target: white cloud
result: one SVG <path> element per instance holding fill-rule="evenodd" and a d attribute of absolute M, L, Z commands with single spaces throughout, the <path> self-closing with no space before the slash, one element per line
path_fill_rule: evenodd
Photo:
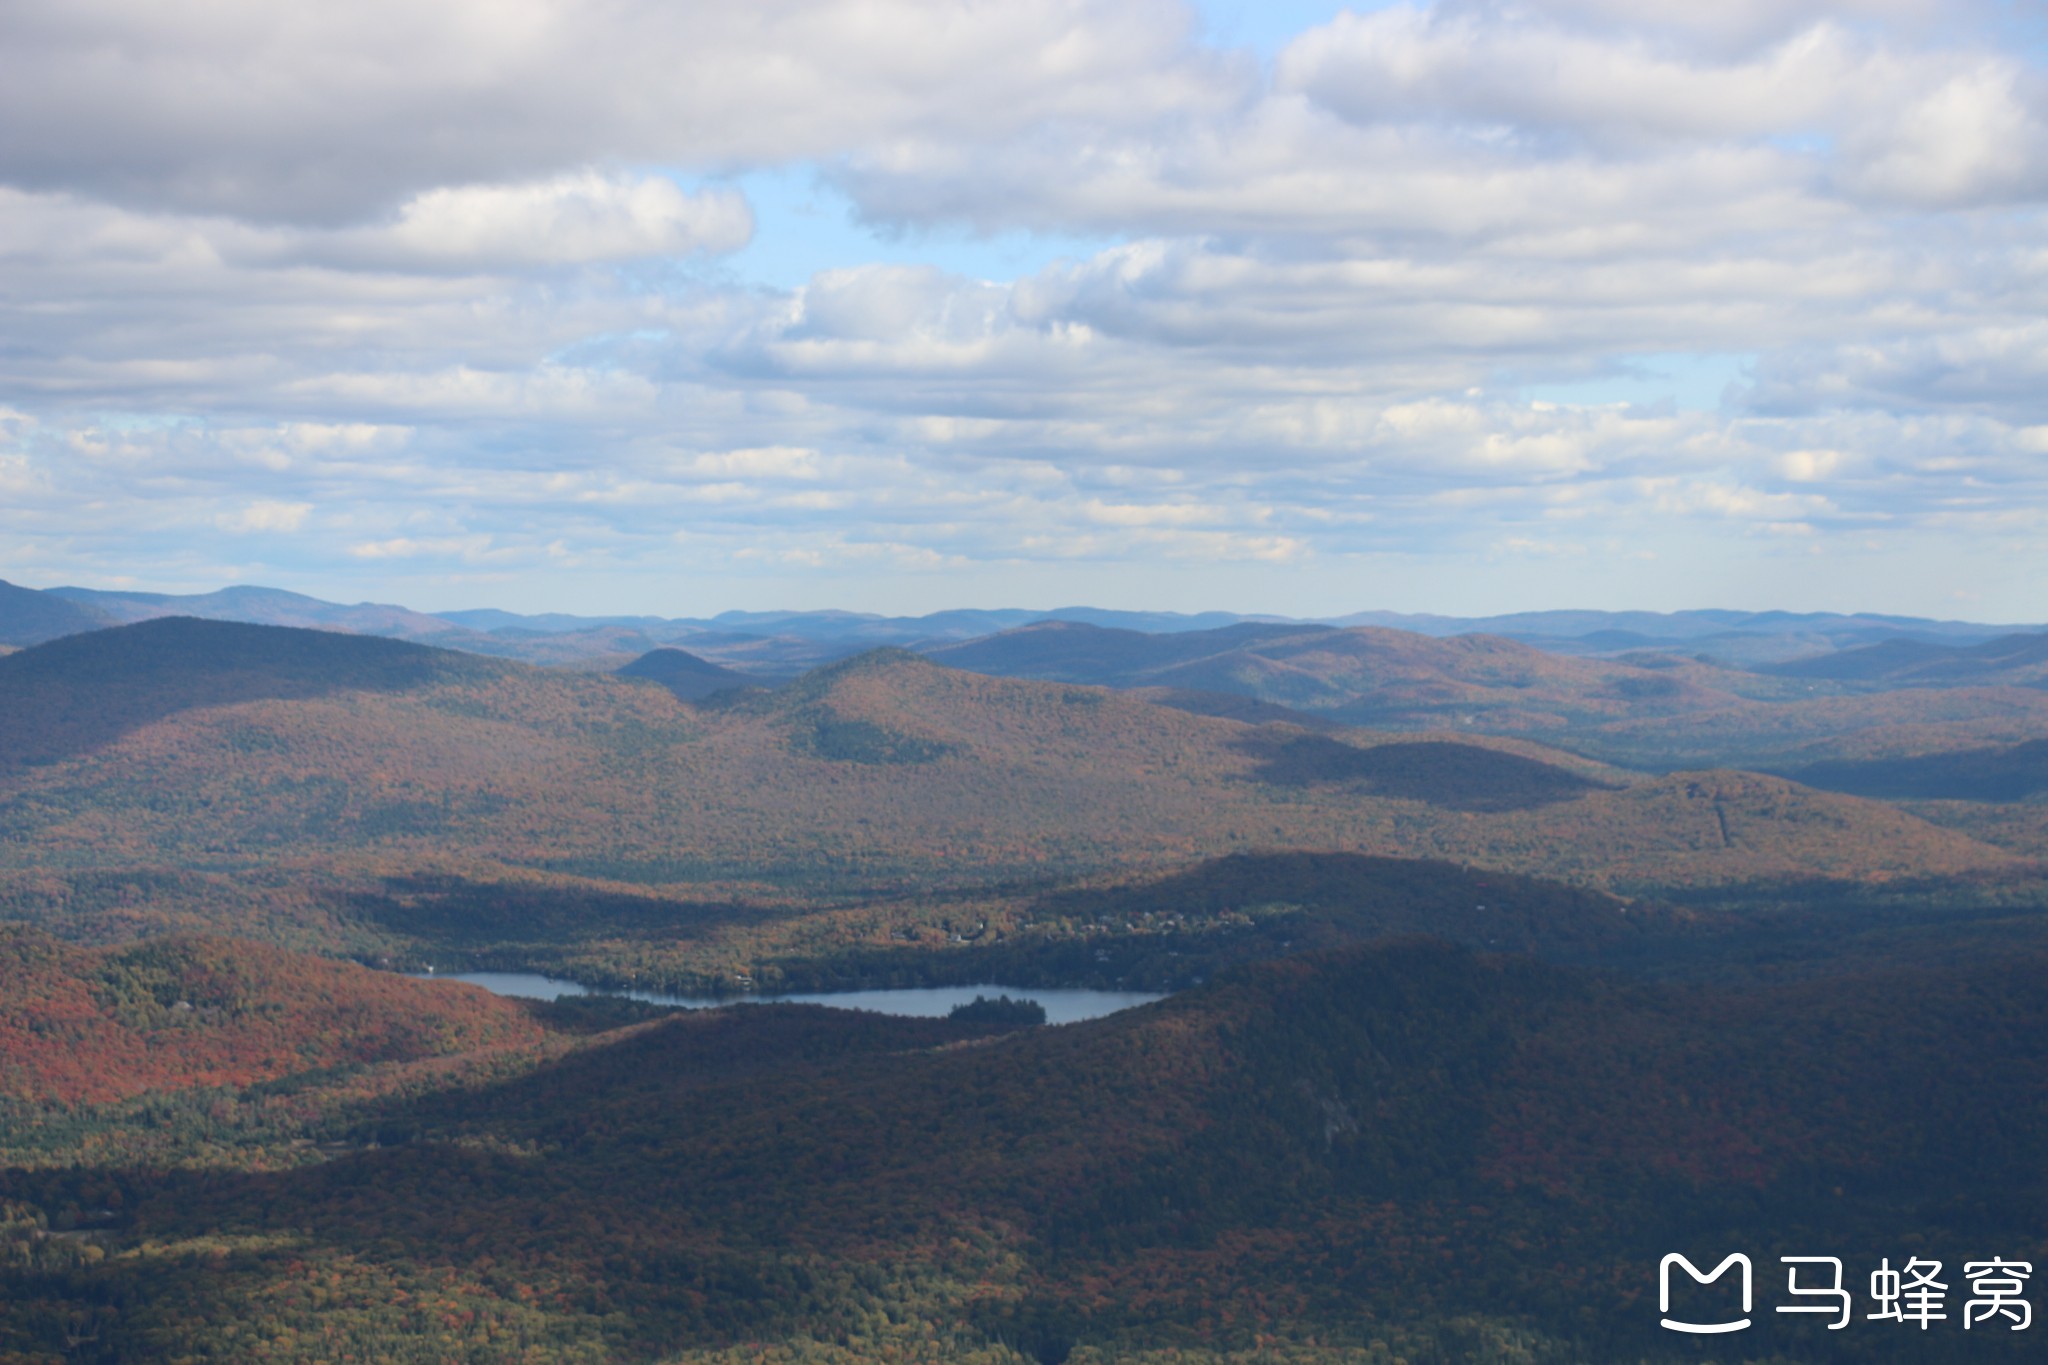
<path fill-rule="evenodd" d="M 689 473 L 711 476 L 800 479 L 820 478 L 819 453 L 813 449 L 793 447 L 763 447 L 700 454 L 690 458 L 683 466 Z"/>
<path fill-rule="evenodd" d="M 1826 449 L 1820 450 L 1802 449 L 1787 452 L 1777 457 L 1776 466 L 1783 477 L 1794 482 L 1807 483 L 1822 481 L 1842 468 L 1847 457 L 1839 450 Z"/>
<path fill-rule="evenodd" d="M 345 458 L 386 452 L 403 446 L 412 437 L 412 429 L 402 426 L 364 422 L 327 423 L 309 422 L 286 423 L 278 435 L 280 442 L 296 451 Z"/>
<path fill-rule="evenodd" d="M 347 552 L 358 559 L 371 560 L 406 560 L 420 558 L 454 558 L 474 560 L 490 557 L 493 551 L 492 539 L 487 534 L 425 538 L 395 537 L 379 541 L 355 543 L 347 547 Z"/>
<path fill-rule="evenodd" d="M 912 0 L 763 0 L 741 5 L 679 5 L 660 0 L 436 0 L 354 0 L 226 0 L 170 7 L 137 0 L 23 0 L 0 10 L 0 179 L 37 188 L 65 188 L 139 204 L 338 224 L 364 220 L 440 187 L 536 181 L 611 159 L 702 167 L 836 153 L 925 128 L 976 138 L 1055 116 L 1116 117 L 1200 99 L 1206 83 L 1186 12 L 1171 0 L 1040 0 L 934 5 Z"/>
<path fill-rule="evenodd" d="M 285 533 L 299 531 L 312 509 L 311 503 L 301 503 L 261 500 L 251 502 L 231 513 L 224 513 L 216 520 L 221 529 L 238 534 L 259 533 Z"/>
<path fill-rule="evenodd" d="M 343 404 L 380 412 L 428 412 L 442 418 L 465 415 L 496 417 L 604 413 L 646 405 L 657 390 L 644 376 L 545 363 L 517 373 L 490 372 L 463 366 L 428 372 L 334 372 L 307 376 L 284 387 L 288 396 L 328 404 Z"/>
<path fill-rule="evenodd" d="M 11 497 L 0 553 L 67 556 L 79 574 L 228 574 L 217 532 L 288 533 L 293 564 L 405 575 L 643 572 L 658 582 L 732 563 L 843 575 L 1044 564 L 1109 566 L 1082 589 L 1169 559 L 1196 583 L 1206 561 L 1306 575 L 1382 551 L 1441 566 L 1502 552 L 1549 565 L 1655 548 L 1677 582 L 1688 553 L 1779 535 L 1825 547 L 1874 526 L 2035 536 L 2048 412 L 2048 262 L 2033 218 L 2047 183 L 2040 59 L 2003 40 L 1996 6 L 1893 0 L 1624 4 L 1619 0 L 1459 0 L 1349 14 L 1301 35 L 1272 69 L 1197 45 L 1187 11 L 1168 0 L 929 4 L 890 0 L 677 7 L 652 0 L 162 6 L 34 0 L 0 14 L 0 384 L 0 481 Z M 786 205 L 747 202 L 721 173 L 761 162 L 813 169 L 887 240 L 788 291 L 750 283 L 747 260 L 807 225 Z M 972 263 L 975 232 L 1106 238 L 1017 278 Z M 1701 355 L 1740 359 L 1727 405 L 1655 381 Z M 924 241 L 947 245 L 946 264 L 915 262 Z"/>
<path fill-rule="evenodd" d="M 1198 525 L 1222 520 L 1218 509 L 1197 504 L 1151 504 L 1111 503 L 1098 499 L 1089 499 L 1084 506 L 1085 514 L 1090 520 L 1113 526 L 1130 527 L 1166 527 Z"/>
<path fill-rule="evenodd" d="M 1900 104 L 1886 117 L 1872 119 L 1851 134 L 1852 157 L 1844 179 L 1864 191 L 1917 206 L 1934 207 L 2014 200 L 2038 200 L 2048 188 L 2048 125 L 2038 99 L 2028 100 L 2021 94 L 2022 73 L 2013 62 L 1987 59 Z"/>
<path fill-rule="evenodd" d="M 1684 516 L 1707 515 L 1760 524 L 1803 522 L 1805 518 L 1835 514 L 1839 510 L 1825 498 L 1815 495 L 1772 492 L 1717 480 L 1679 480 L 1659 478 L 1641 481 L 1640 488 L 1650 504 L 1661 512 Z"/>
<path fill-rule="evenodd" d="M 1654 5 L 1624 0 L 1447 0 L 1439 8 L 1454 14 L 1538 13 L 1559 21 L 1647 38 L 1675 47 L 1727 56 L 1768 46 L 1819 21 L 1837 21 L 1861 27 L 1877 25 L 1911 38 L 1978 24 L 1995 15 L 1997 0 L 1659 0 Z"/>
<path fill-rule="evenodd" d="M 526 184 L 465 186 L 428 190 L 407 201 L 390 227 L 351 235 L 350 242 L 373 261 L 383 255 L 397 262 L 417 261 L 468 269 L 485 269 L 516 265 L 558 265 L 730 251 L 745 245 L 753 230 L 753 217 L 742 195 L 726 189 L 687 194 L 663 177 L 627 177 L 585 172 Z"/>
<path fill-rule="evenodd" d="M 1843 29 L 1824 23 L 1792 34 L 1768 50 L 1727 61 L 1639 36 L 1503 20 L 1498 14 L 1438 12 L 1398 7 L 1361 14 L 1346 13 L 1293 43 L 1278 59 L 1279 84 L 1360 123 L 1441 118 L 1498 127 L 1566 129 L 1604 143 L 1634 145 L 1665 138 L 1694 139 L 1749 137 L 1803 128 L 1826 116 L 1847 90 L 1874 77 L 1872 56 Z"/>

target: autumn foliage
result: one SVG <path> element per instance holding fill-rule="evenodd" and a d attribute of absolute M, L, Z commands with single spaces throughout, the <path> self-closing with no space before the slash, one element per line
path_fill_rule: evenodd
<path fill-rule="evenodd" d="M 519 1006 L 473 987 L 424 982 L 246 942 L 178 937 L 107 950 L 74 948 L 35 931 L 0 931 L 0 1096 L 31 1101 L 102 1102 L 138 1094 L 207 1086 L 244 1086 L 306 1071 L 436 1056 L 534 1042 L 541 1030 Z"/>

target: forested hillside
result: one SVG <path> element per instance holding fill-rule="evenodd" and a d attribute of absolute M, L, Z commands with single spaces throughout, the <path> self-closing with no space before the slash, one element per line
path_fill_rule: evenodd
<path fill-rule="evenodd" d="M 1233 697 L 1340 725 L 1522 736 L 1633 767 L 1657 770 L 1726 766 L 1780 769 L 1850 757 L 1903 757 L 2031 739 L 2048 723 L 2048 696 L 2022 662 L 2038 653 L 2041 636 L 2017 636 L 1959 650 L 1898 640 L 1871 648 L 1884 660 L 1962 659 L 1962 666 L 1891 675 L 1864 667 L 1862 648 L 1762 671 L 1747 671 L 1675 651 L 1639 651 L 1608 659 L 1559 655 L 1514 640 L 1478 635 L 1440 638 L 1376 627 L 1243 626 L 1164 637 L 1049 622 L 930 651 L 941 663 L 999 675 L 1098 684 L 1156 694 L 1160 699 Z M 1189 709 L 1224 712 L 1212 699 Z"/>
<path fill-rule="evenodd" d="M 2036 952 L 1966 969 L 1904 968 L 1760 988 L 1637 985 L 1424 941 L 1399 941 L 1260 964 L 1167 1002 L 1084 1025 L 1022 1031 L 964 1046 L 959 1025 L 759 1007 L 629 1026 L 510 1075 L 332 1109 L 313 1122 L 333 1160 L 171 1177 L 57 1164 L 0 1176 L 11 1219 L 0 1341 L 57 1358 L 59 1323 L 85 1323 L 76 1358 L 141 1361 L 228 1346 L 244 1360 L 430 1349 L 446 1360 L 880 1359 L 1087 1362 L 1130 1358 L 1141 1347 L 1197 1362 L 1268 1344 L 1292 1359 L 1701 1359 L 1655 1326 L 1654 1269 L 1663 1252 L 1840 1255 L 1861 1275 L 1882 1256 L 2042 1258 L 2037 1134 L 2048 1121 L 2048 963 Z M 1960 1328 L 1936 1342 L 1859 1323 L 1849 1336 L 1775 1318 L 1743 1345 L 1788 1359 L 1961 1359 Z M 1969 1359 L 2017 1359 L 2013 1342 L 1968 1338 Z"/>
<path fill-rule="evenodd" d="M 91 608 L 0 580 L 0 647 L 19 647 L 41 643 L 65 635 L 99 628 L 113 623 L 113 618 Z"/>
<path fill-rule="evenodd" d="M 0 1009 L 0 1358 L 30 1361 L 232 1359 L 1054 1361 L 1695 1359 L 1661 1339 L 1643 1288 L 1665 1250 L 2033 1256 L 2044 1062 L 2048 896 L 2013 802 L 1891 804 L 1726 767 L 1648 775 L 1522 739 L 1205 714 L 1110 688 L 967 673 L 897 649 L 866 653 L 788 682 L 685 699 L 659 680 L 541 669 L 384 639 L 174 618 L 68 637 L 0 659 L 0 918 Z M 529 1006 L 331 959 L 392 967 L 500 967 L 699 992 L 979 982 L 1179 990 L 1169 1001 L 1082 1025 L 892 1019 L 778 1006 L 681 1017 L 616 999 Z M 1786 1359 L 1943 1359 L 1953 1344 L 1826 1336 L 1776 1324 L 1766 1347 Z M 1907 694 L 1737 703 L 1850 721 Z M 1516 656 L 1491 644 L 1458 657 L 1506 669 Z M 1895 761 L 1844 728 L 1859 764 Z M 2022 747 L 1983 770 L 2028 772 Z"/>
<path fill-rule="evenodd" d="M 381 972 L 233 940 L 164 938 L 118 949 L 77 949 L 33 930 L 0 930 L 0 1099 L 65 1103 L 100 1102 L 194 1087 L 243 1085 L 339 1066 L 414 1059 L 536 1042 L 539 1030 L 517 1006 L 471 986 L 440 987 Z"/>
<path fill-rule="evenodd" d="M 1780 664 L 1765 671 L 1788 678 L 1824 679 L 1869 687 L 2042 686 L 2048 683 L 2048 633 L 2026 631 L 1975 643 L 1950 645 L 1914 640 L 1894 640 Z"/>
<path fill-rule="evenodd" d="M 960 898 L 1013 901 L 1012 888 L 1179 866 L 1232 852 L 1292 848 L 1440 858 L 1640 894 L 1813 875 L 1850 879 L 2023 872 L 2014 855 L 1879 803 L 1725 770 L 1648 778 L 1515 740 L 1308 731 L 1192 714 L 1105 689 L 986 677 L 885 650 L 817 671 L 775 692 L 734 692 L 695 706 L 650 681 L 542 670 L 386 640 L 211 622 L 165 620 L 63 639 L 0 661 L 0 900 L 11 917 L 90 941 L 167 928 L 241 932 L 376 960 L 550 965 L 684 982 L 750 975 L 760 951 L 792 961 L 874 933 L 908 933 L 907 943 L 979 912 Z"/>
<path fill-rule="evenodd" d="M 763 685 L 763 679 L 711 663 L 683 649 L 670 647 L 650 651 L 616 671 L 622 676 L 649 679 L 660 683 L 682 700 L 693 701 L 730 689 Z"/>

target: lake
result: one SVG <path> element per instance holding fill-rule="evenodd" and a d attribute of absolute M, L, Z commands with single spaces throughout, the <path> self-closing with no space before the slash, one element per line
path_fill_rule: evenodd
<path fill-rule="evenodd" d="M 588 994 L 611 994 L 653 1004 L 689 1008 L 716 1008 L 745 1003 L 805 1003 L 913 1017 L 943 1017 L 956 1005 L 969 1003 L 978 995 L 993 998 L 1000 995 L 1037 1002 L 1045 1009 L 1047 1024 L 1063 1024 L 1095 1018 L 1163 998 L 1158 993 L 1049 988 L 1024 988 L 984 984 L 942 987 L 710 997 L 674 995 L 640 990 L 598 991 L 573 981 L 529 973 L 501 972 L 418 974 L 423 979 L 465 982 L 504 996 L 549 1000 Z"/>

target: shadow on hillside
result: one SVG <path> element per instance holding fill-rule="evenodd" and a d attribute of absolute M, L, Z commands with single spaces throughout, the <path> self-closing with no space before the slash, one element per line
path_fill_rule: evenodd
<path fill-rule="evenodd" d="M 1275 786 L 1300 787 L 1331 785 L 1351 786 L 1372 795 L 1420 801 L 1441 808 L 1480 813 L 1496 813 L 1531 809 L 1614 788 L 1541 761 L 1485 747 L 1440 740 L 1405 741 L 1360 748 L 1326 736 L 1261 733 L 1240 741 L 1237 747 L 1261 760 L 1253 774 L 1258 780 Z"/>
<path fill-rule="evenodd" d="M 416 874 L 384 878 L 381 890 L 353 892 L 344 897 L 351 915 L 442 951 L 513 959 L 525 964 L 546 961 L 577 944 L 593 940 L 670 943 L 699 940 L 738 925 L 757 926 L 801 916 L 802 910 L 784 906 L 753 906 L 731 901 L 694 901 L 589 888 L 470 881 L 456 876 Z M 693 989 L 717 988 L 709 982 L 682 982 Z"/>
<path fill-rule="evenodd" d="M 112 744 L 133 731 L 186 710 L 263 700 L 307 699 L 344 691 L 401 692 L 457 678 L 495 676 L 509 665 L 394 640 L 302 629 L 180 618 L 162 619 L 70 636 L 0 659 L 0 773 L 58 762 Z"/>
<path fill-rule="evenodd" d="M 1987 803 L 2021 802 L 2048 792 L 2048 740 L 2032 740 L 2013 745 L 1901 758 L 1830 761 L 1786 771 L 1783 775 L 1808 786 L 1863 797 L 1969 801 Z"/>
<path fill-rule="evenodd" d="M 1319 715 L 1240 694 L 1177 688 L 1153 687 L 1136 689 L 1131 694 L 1154 704 L 1193 714 L 1238 721 L 1253 725 L 1285 723 L 1310 731 L 1330 731 L 1343 728 L 1341 723 Z"/>
<path fill-rule="evenodd" d="M 133 1336 L 92 1359 L 161 1358 L 161 1341 L 221 1336 L 267 1312 L 290 1328 L 349 1310 L 382 1355 L 473 1310 L 583 1334 L 595 1359 L 667 1360 L 681 1347 L 811 1339 L 896 1304 L 942 1331 L 1060 1348 L 1087 1339 L 1094 1358 L 1116 1358 L 1223 1303 L 1279 1313 L 1305 1335 L 1429 1324 L 1479 1298 L 1516 1322 L 1580 1342 L 1567 1352 L 1485 1359 L 1671 1359 L 1640 1287 L 1667 1247 L 1816 1247 L 1861 1269 L 1905 1244 L 1948 1262 L 2031 1247 L 2043 1190 L 2038 1139 L 2048 1115 L 2048 963 L 2035 956 L 1950 972 L 1903 961 L 1876 975 L 1758 990 L 1640 986 L 1414 939 L 1266 964 L 1154 1010 L 974 1047 L 955 1025 L 786 1006 L 669 1019 L 477 1085 L 372 1098 L 323 1134 L 332 1160 L 271 1171 L 0 1170 L 0 1195 L 51 1210 L 91 1211 L 119 1192 L 108 1236 L 116 1251 L 91 1272 L 28 1281 L 40 1292 L 118 1305 Z M 904 1298 L 892 1264 L 974 1272 L 978 1245 L 999 1250 L 1018 1294 Z M 1955 1350 L 1920 1351 L 1916 1335 L 1859 1337 L 1853 1351 L 1787 1335 L 1783 1360 L 1963 1360 Z M 2016 1359 L 2028 1348 L 1978 1333 L 1969 1358 Z M 1195 1257 L 1203 1278 L 1164 1298 L 1157 1267 L 1178 1273 Z"/>

